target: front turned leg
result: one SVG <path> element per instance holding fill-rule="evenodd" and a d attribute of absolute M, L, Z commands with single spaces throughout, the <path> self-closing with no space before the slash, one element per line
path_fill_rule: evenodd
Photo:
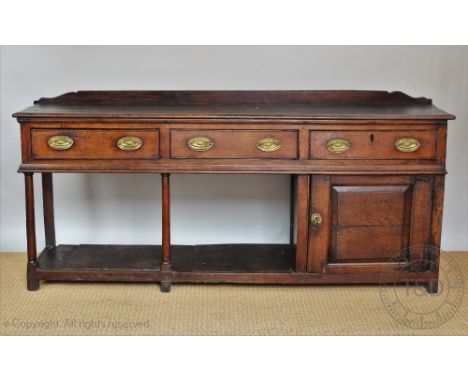
<path fill-rule="evenodd" d="M 161 271 L 163 278 L 161 281 L 161 292 L 170 292 L 171 286 L 172 271 L 171 266 L 171 252 L 170 229 L 170 187 L 169 178 L 170 174 L 161 174 L 162 186 L 162 240 L 161 263 Z"/>
<path fill-rule="evenodd" d="M 38 264 L 37 264 L 36 241 L 35 219 L 34 198 L 33 173 L 25 173 L 25 191 L 26 213 L 27 250 L 27 256 L 28 260 L 27 265 L 27 289 L 30 291 L 37 291 L 39 288 L 39 279 L 37 271 Z"/>

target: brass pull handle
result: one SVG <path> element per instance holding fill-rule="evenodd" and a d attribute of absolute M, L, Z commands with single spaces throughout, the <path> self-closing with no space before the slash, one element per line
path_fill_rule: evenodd
<path fill-rule="evenodd" d="M 48 139 L 48 146 L 55 150 L 57 150 L 61 151 L 69 149 L 73 146 L 74 142 L 74 141 L 71 137 L 67 136 L 54 136 Z"/>
<path fill-rule="evenodd" d="M 189 139 L 187 142 L 188 147 L 194 151 L 201 152 L 207 151 L 211 149 L 212 148 L 214 144 L 212 140 L 210 138 L 202 136 L 198 136 L 200 137 L 194 137 Z"/>
<path fill-rule="evenodd" d="M 121 137 L 117 142 L 117 147 L 122 150 L 125 151 L 135 151 L 141 148 L 143 144 L 143 140 L 140 138 L 132 136 L 124 136 L 126 137 Z"/>
<path fill-rule="evenodd" d="M 331 139 L 326 142 L 326 148 L 329 152 L 336 153 L 342 153 L 348 151 L 351 147 L 351 143 L 349 140 L 342 138 L 333 138 L 335 139 Z"/>
<path fill-rule="evenodd" d="M 321 224 L 323 219 L 322 220 L 322 215 L 319 213 L 313 213 L 311 216 L 311 220 L 312 224 L 316 225 L 320 225 Z"/>
<path fill-rule="evenodd" d="M 257 141 L 256 146 L 260 151 L 267 152 L 273 152 L 278 150 L 282 147 L 282 143 L 279 139 L 273 138 L 264 138 Z"/>
<path fill-rule="evenodd" d="M 420 143 L 417 139 L 413 138 L 401 138 L 395 142 L 395 148 L 401 152 L 412 152 L 417 151 L 420 147 Z"/>

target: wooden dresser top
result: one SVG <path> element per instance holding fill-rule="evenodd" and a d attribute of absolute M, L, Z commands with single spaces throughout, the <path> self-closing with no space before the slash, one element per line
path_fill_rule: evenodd
<path fill-rule="evenodd" d="M 82 91 L 67 93 L 54 98 L 41 98 L 31 106 L 13 115 L 20 120 L 56 119 L 60 120 L 72 118 L 137 119 L 250 119 L 301 120 L 429 120 L 448 120 L 456 117 L 432 105 L 432 100 L 425 98 L 413 98 L 401 92 L 338 90 L 326 91 Z"/>

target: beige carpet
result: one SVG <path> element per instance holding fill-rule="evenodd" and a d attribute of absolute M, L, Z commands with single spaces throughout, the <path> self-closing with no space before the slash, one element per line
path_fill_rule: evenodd
<path fill-rule="evenodd" d="M 192 285 L 174 285 L 170 294 L 160 293 L 158 284 L 94 283 L 72 283 L 42 282 L 38 292 L 27 292 L 25 285 L 25 254 L 15 253 L 1 253 L 0 258 L 0 333 L 4 335 L 468 335 L 468 305 L 465 297 L 455 315 L 448 321 L 432 329 L 412 329 L 396 321 L 387 311 L 382 302 L 379 286 L 282 286 Z M 466 281 L 468 274 L 468 253 L 452 253 L 451 257 L 457 261 Z"/>

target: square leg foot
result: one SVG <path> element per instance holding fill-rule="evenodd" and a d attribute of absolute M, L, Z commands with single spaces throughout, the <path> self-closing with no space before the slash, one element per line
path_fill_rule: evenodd
<path fill-rule="evenodd" d="M 34 263 L 28 263 L 27 266 L 27 290 L 30 291 L 37 291 L 39 288 L 39 280 L 37 272 L 37 265 Z"/>
<path fill-rule="evenodd" d="M 40 287 L 39 280 L 37 279 L 28 279 L 27 282 L 27 290 L 30 291 L 35 291 L 39 290 L 39 285 Z"/>
<path fill-rule="evenodd" d="M 171 282 L 167 281 L 162 281 L 160 285 L 160 288 L 161 292 L 165 293 L 169 293 L 171 289 Z"/>
<path fill-rule="evenodd" d="M 426 289 L 427 293 L 432 294 L 437 294 L 438 292 L 438 287 L 439 285 L 438 280 L 430 280 L 426 285 Z"/>

